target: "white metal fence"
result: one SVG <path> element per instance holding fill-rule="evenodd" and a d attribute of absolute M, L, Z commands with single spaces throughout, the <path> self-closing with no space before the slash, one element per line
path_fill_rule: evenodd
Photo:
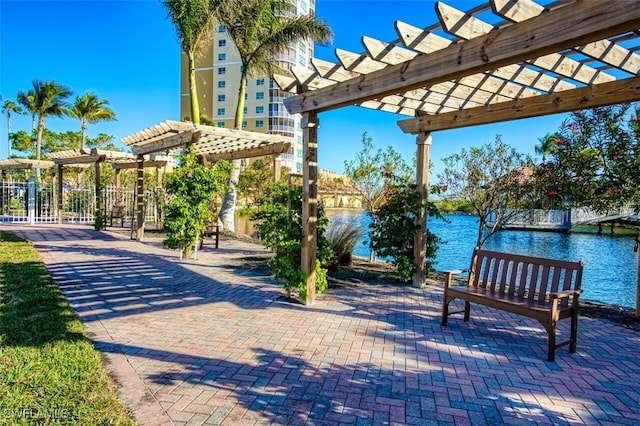
<path fill-rule="evenodd" d="M 38 223 L 58 221 L 58 186 L 52 183 L 38 185 L 32 182 L 4 182 L 1 187 L 0 194 L 0 222 L 27 222 Z M 95 185 L 74 185 L 66 182 L 63 186 L 63 208 L 62 215 L 64 223 L 91 223 L 95 222 L 96 208 Z M 114 186 L 107 186 L 101 193 L 101 205 L 102 213 L 109 217 L 113 206 L 120 205 L 125 206 L 125 220 L 131 220 L 135 214 L 135 188 L 122 188 L 118 189 Z M 145 189 L 145 223 L 160 226 L 161 220 L 161 210 L 164 200 L 164 194 L 161 188 Z"/>

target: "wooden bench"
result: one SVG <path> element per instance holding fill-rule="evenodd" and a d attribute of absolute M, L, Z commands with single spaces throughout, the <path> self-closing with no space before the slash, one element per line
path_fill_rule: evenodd
<path fill-rule="evenodd" d="M 548 334 L 548 361 L 554 361 L 555 349 L 568 344 L 570 353 L 575 353 L 577 344 L 578 307 L 582 274 L 584 262 L 570 262 L 489 251 L 476 248 L 472 257 L 470 269 L 466 271 L 448 271 L 446 275 L 441 324 L 446 326 L 449 315 L 464 312 L 464 322 L 469 320 L 471 302 L 536 319 L 543 325 Z M 558 321 L 565 318 L 571 318 L 570 337 L 568 341 L 556 344 L 556 326 Z M 452 286 L 453 275 L 467 271 L 469 275 L 466 286 Z M 449 312 L 449 303 L 455 299 L 465 300 L 464 311 Z"/>
<path fill-rule="evenodd" d="M 125 210 L 125 206 L 123 205 L 114 205 L 112 208 L 111 212 L 110 221 L 110 226 L 113 226 L 113 220 L 118 218 L 121 222 L 121 227 L 124 227 Z"/>

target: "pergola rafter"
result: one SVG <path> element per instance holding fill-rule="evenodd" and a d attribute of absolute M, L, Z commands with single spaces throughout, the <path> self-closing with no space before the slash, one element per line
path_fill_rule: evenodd
<path fill-rule="evenodd" d="M 430 43 L 433 50 L 427 54 L 412 49 L 411 45 L 420 45 L 432 30 L 410 37 L 413 41 L 402 47 L 421 54 L 393 65 L 386 65 L 362 53 L 350 68 L 344 67 L 344 51 L 335 52 L 340 64 L 348 71 L 360 70 L 362 74 L 319 88 L 309 87 L 305 94 L 284 101 L 290 112 L 323 111 L 373 100 L 380 100 L 389 94 L 402 96 L 414 89 L 430 89 L 436 85 L 448 82 L 458 85 L 457 90 L 467 85 L 467 81 L 460 79 L 468 78 L 476 90 L 486 90 L 494 95 L 488 104 L 499 103 L 505 87 L 513 86 L 520 87 L 519 100 L 525 93 L 541 95 L 587 85 L 594 85 L 615 80 L 616 76 L 570 58 L 579 50 L 583 53 L 585 46 L 594 46 L 606 39 L 628 33 L 630 38 L 636 41 L 640 11 L 632 2 L 622 0 L 607 2 L 561 2 L 558 7 L 521 22 L 505 24 L 495 28 L 477 19 L 471 23 L 469 14 L 454 13 L 455 9 L 437 4 L 441 17 L 449 30 L 456 33 L 447 46 L 432 35 Z M 505 83 L 496 85 L 503 91 L 493 91 L 494 78 Z M 615 60 L 608 60 L 606 66 L 611 67 Z M 477 81 L 486 81 L 479 89 Z M 511 0 L 510 4 L 520 3 L 520 0 Z M 420 115 L 422 111 L 416 110 L 413 115 Z M 462 30 L 472 25 L 473 30 Z M 502 74 L 491 74 L 498 69 Z M 505 79 L 508 75 L 512 76 L 510 80 Z M 407 26 L 397 25 L 401 29 Z"/>
<path fill-rule="evenodd" d="M 123 138 L 122 142 L 130 147 L 134 155 L 138 170 L 137 193 L 137 236 L 140 241 L 144 234 L 143 212 L 144 204 L 144 182 L 142 169 L 146 164 L 145 155 L 155 153 L 166 152 L 180 148 L 191 143 L 195 153 L 202 162 L 212 162 L 220 160 L 242 159 L 281 154 L 288 151 L 293 142 L 292 138 L 276 135 L 223 128 L 186 122 L 172 121 L 168 120 Z M 279 171 L 277 162 L 275 162 L 276 176 Z"/>
<path fill-rule="evenodd" d="M 39 161 L 37 160 L 18 158 L 9 158 L 11 159 L 0 160 L 0 170 L 3 172 L 9 170 L 29 170 L 38 168 L 43 169 L 53 168 L 55 165 L 52 161 L 42 160 Z"/>
<path fill-rule="evenodd" d="M 267 155 L 277 155 L 287 151 L 291 145 L 293 139 L 282 136 L 231 129 L 168 120 L 164 122 L 126 137 L 122 139 L 123 143 L 130 146 L 134 155 L 141 155 L 172 150 L 183 146 L 188 143 L 192 143 L 195 153 L 208 161 L 216 161 L 222 159 L 249 158 Z"/>
<path fill-rule="evenodd" d="M 115 170 L 116 174 L 116 190 L 120 192 L 120 169 L 129 168 L 131 164 L 135 164 L 136 158 L 133 154 L 120 151 L 103 150 L 94 148 L 89 151 L 77 149 L 53 152 L 48 155 L 57 167 L 58 191 L 58 223 L 63 223 L 63 191 L 64 171 L 65 167 L 71 166 L 78 167 L 89 167 L 92 163 L 94 168 L 95 199 L 97 212 L 107 207 L 102 205 L 102 200 L 100 196 L 101 180 L 101 176 L 100 163 L 110 163 Z M 168 163 L 165 161 L 155 163 L 157 168 L 163 167 Z"/>
<path fill-rule="evenodd" d="M 634 1 L 622 0 L 597 1 L 575 0 L 544 1 L 543 5 L 531 0 L 492 0 L 465 13 L 440 1 L 435 4 L 438 24 L 421 28 L 399 21 L 394 24 L 399 39 L 387 42 L 363 36 L 364 53 L 354 53 L 336 49 L 336 62 L 312 59 L 313 70 L 292 70 L 291 76 L 276 76 L 275 80 L 282 90 L 296 94 L 284 101 L 289 113 L 302 113 L 310 126 L 305 135 L 305 159 L 303 171 L 310 189 L 305 195 L 303 211 L 305 218 L 303 249 L 303 271 L 307 277 L 307 303 L 313 303 L 315 283 L 311 260 L 304 253 L 315 253 L 315 240 L 311 236 L 315 229 L 314 203 L 315 149 L 317 142 L 317 113 L 351 105 L 386 111 L 411 117 L 398 122 L 404 132 L 415 134 L 419 158 L 426 163 L 418 165 L 416 181 L 424 195 L 427 191 L 428 151 L 433 131 L 546 115 L 624 102 L 640 101 L 640 9 Z M 423 240 L 416 242 L 415 264 L 424 265 Z M 422 285 L 425 271 L 420 269 L 414 278 L 415 285 Z"/>

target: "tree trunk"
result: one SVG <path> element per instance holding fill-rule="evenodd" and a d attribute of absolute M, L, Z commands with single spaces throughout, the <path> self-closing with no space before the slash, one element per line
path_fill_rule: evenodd
<path fill-rule="evenodd" d="M 219 215 L 219 219 L 222 224 L 222 228 L 235 233 L 235 206 L 237 198 L 237 186 L 239 179 L 241 164 L 241 160 L 236 159 L 231 161 L 233 167 L 231 171 L 229 179 L 227 183 L 227 188 L 224 196 L 222 202 Z M 239 130 L 242 128 L 242 124 L 244 113 L 244 107 L 245 103 L 244 98 L 246 87 L 245 83 L 246 77 L 244 71 L 240 80 L 234 123 L 234 129 Z"/>
<path fill-rule="evenodd" d="M 38 122 L 38 129 L 36 143 L 36 160 L 39 162 L 41 158 L 41 146 L 42 136 L 44 128 L 44 117 L 40 116 Z M 36 167 L 36 176 L 39 181 L 41 175 L 40 164 L 38 163 Z"/>
<path fill-rule="evenodd" d="M 10 137 L 11 131 L 11 117 L 9 112 L 7 115 L 7 121 L 8 131 L 7 135 L 8 147 L 8 153 L 7 158 L 11 158 L 11 141 Z"/>
<path fill-rule="evenodd" d="M 195 55 L 192 51 L 188 53 L 189 82 L 191 117 L 192 123 L 196 124 L 200 124 L 199 99 L 198 101 L 195 73 Z"/>
<path fill-rule="evenodd" d="M 241 160 L 236 160 L 231 161 L 233 167 L 231 171 L 229 179 L 227 183 L 227 189 L 223 198 L 220 210 L 219 218 L 224 229 L 235 233 L 235 207 L 237 196 L 236 188 L 238 183 L 241 165 Z"/>
<path fill-rule="evenodd" d="M 85 143 L 86 132 L 87 124 L 85 119 L 83 117 L 82 121 L 81 130 L 82 130 L 81 135 L 81 139 L 80 150 L 83 154 L 84 151 Z"/>

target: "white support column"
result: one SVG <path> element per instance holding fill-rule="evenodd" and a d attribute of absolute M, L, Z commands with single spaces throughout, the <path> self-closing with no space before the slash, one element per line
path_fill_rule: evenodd
<path fill-rule="evenodd" d="M 27 187 L 27 206 L 28 220 L 30 225 L 35 225 L 36 207 L 36 185 L 34 177 L 31 177 L 28 182 Z"/>
<path fill-rule="evenodd" d="M 315 270 L 317 251 L 317 214 L 318 210 L 317 191 L 317 131 L 319 123 L 317 112 L 313 111 L 304 114 L 302 123 L 303 129 L 304 158 L 303 165 L 303 188 L 302 215 L 301 270 L 304 274 L 306 281 L 307 291 L 305 303 L 310 306 L 315 303 L 316 293 L 315 289 L 316 281 Z"/>
<path fill-rule="evenodd" d="M 428 199 L 429 152 L 432 141 L 430 133 L 426 132 L 416 136 L 417 152 L 416 184 L 422 203 Z M 427 212 L 423 209 L 419 217 L 416 218 L 416 224 L 420 226 L 420 232 L 414 236 L 414 263 L 416 267 L 416 271 L 413 278 L 413 285 L 416 287 L 423 287 L 426 279 L 427 272 L 425 267 L 426 253 L 426 240 L 425 235 L 427 227 Z"/>

